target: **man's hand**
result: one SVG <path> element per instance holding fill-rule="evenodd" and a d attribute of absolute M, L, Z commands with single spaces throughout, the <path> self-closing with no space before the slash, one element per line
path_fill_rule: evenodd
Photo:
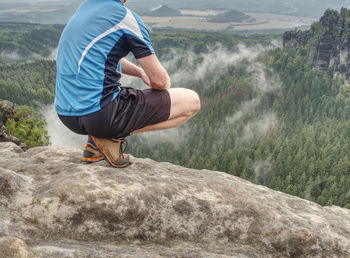
<path fill-rule="evenodd" d="M 141 72 L 141 76 L 140 77 L 146 85 L 150 86 L 151 88 L 151 83 L 149 78 L 146 73 L 142 70 Z"/>
<path fill-rule="evenodd" d="M 137 66 L 126 59 L 124 58 L 122 58 L 120 62 L 121 62 L 122 69 L 122 73 L 127 75 L 137 77 L 141 79 L 142 79 L 143 82 L 150 87 L 152 87 L 151 84 L 150 78 L 147 75 L 143 69 Z"/>
<path fill-rule="evenodd" d="M 121 59 L 122 73 L 125 74 L 141 78 L 145 84 L 154 89 L 161 90 L 166 90 L 170 88 L 170 79 L 167 73 L 163 67 L 158 60 L 155 54 L 154 54 L 138 59 L 138 61 L 143 68 L 140 68 L 124 58 Z"/>

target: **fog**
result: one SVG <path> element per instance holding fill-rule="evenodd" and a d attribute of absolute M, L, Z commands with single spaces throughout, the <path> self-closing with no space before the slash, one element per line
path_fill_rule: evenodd
<path fill-rule="evenodd" d="M 57 52 L 58 48 L 54 48 L 54 50 L 53 48 L 50 54 L 47 58 L 50 60 L 56 60 Z"/>
<path fill-rule="evenodd" d="M 240 133 L 238 143 L 243 143 L 252 140 L 256 140 L 265 135 L 279 128 L 280 127 L 280 123 L 276 114 L 270 111 L 267 113 L 262 113 L 256 109 L 265 93 L 272 92 L 279 89 L 281 85 L 279 78 L 275 75 L 270 78 L 266 78 L 266 73 L 262 64 L 254 62 L 249 66 L 248 71 L 253 75 L 253 85 L 257 93 L 256 97 L 243 103 L 235 113 L 225 118 L 225 126 L 234 128 L 241 127 L 243 128 Z M 253 117 L 247 120 L 246 117 Z"/>
<path fill-rule="evenodd" d="M 172 83 L 177 86 L 184 85 L 193 80 L 200 80 L 205 79 L 207 75 L 212 80 L 214 80 L 226 73 L 228 68 L 238 64 L 244 60 L 250 61 L 254 60 L 257 56 L 265 50 L 263 47 L 259 46 L 252 48 L 248 48 L 243 45 L 239 45 L 237 51 L 233 52 L 224 48 L 220 45 L 215 45 L 217 46 L 210 47 L 208 53 L 197 55 L 192 52 L 185 52 L 181 54 L 177 52 L 172 54 L 173 58 L 169 61 L 164 63 L 165 67 L 173 70 L 173 68 L 180 60 L 188 65 L 179 70 L 175 70 L 171 75 Z M 198 65 L 194 65 L 199 56 L 203 61 Z"/>
<path fill-rule="evenodd" d="M 0 54 L 1 57 L 4 57 L 10 60 L 15 61 L 25 61 L 25 58 L 24 60 L 23 55 L 20 54 L 16 51 L 9 52 L 7 51 L 2 51 Z"/>
<path fill-rule="evenodd" d="M 265 178 L 268 174 L 271 168 L 271 159 L 269 158 L 263 161 L 254 162 L 252 166 L 254 171 L 255 177 L 258 181 L 259 182 Z"/>
<path fill-rule="evenodd" d="M 50 141 L 52 145 L 56 146 L 67 147 L 78 148 L 82 148 L 84 144 L 85 144 L 87 140 L 87 136 L 79 135 L 74 133 L 64 126 L 62 122 L 59 119 L 57 115 L 53 104 L 42 109 L 42 113 L 47 123 L 46 128 L 50 136 Z"/>
<path fill-rule="evenodd" d="M 277 118 L 276 114 L 272 113 L 266 113 L 268 114 L 263 114 L 258 118 L 255 120 L 250 121 L 244 126 L 240 139 L 242 141 L 246 141 L 254 139 L 256 140 L 262 136 L 263 136 L 269 133 L 268 132 L 278 128 L 279 124 L 278 118 Z"/>

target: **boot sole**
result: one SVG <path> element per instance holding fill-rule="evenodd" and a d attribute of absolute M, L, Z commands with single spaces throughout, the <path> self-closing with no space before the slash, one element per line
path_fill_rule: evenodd
<path fill-rule="evenodd" d="M 92 163 L 100 161 L 104 159 L 104 157 L 100 157 L 92 158 L 83 157 L 82 160 L 83 161 L 88 163 Z"/>
<path fill-rule="evenodd" d="M 92 136 L 91 137 L 91 138 L 103 156 L 106 161 L 113 167 L 119 168 L 123 168 L 127 167 L 130 163 L 129 161 L 126 163 L 121 165 L 119 164 L 114 163 L 109 157 L 106 153 L 103 148 L 99 143 L 96 137 Z"/>
<path fill-rule="evenodd" d="M 83 161 L 87 163 L 92 163 L 100 161 L 104 159 L 104 158 L 101 153 L 97 153 L 101 155 L 97 155 L 96 152 L 98 151 L 91 148 L 86 145 L 84 147 L 82 162 Z"/>

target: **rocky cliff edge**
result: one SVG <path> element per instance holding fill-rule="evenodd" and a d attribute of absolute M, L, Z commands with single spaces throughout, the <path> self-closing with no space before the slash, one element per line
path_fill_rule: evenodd
<path fill-rule="evenodd" d="M 310 30 L 304 31 L 297 30 L 285 32 L 283 36 L 283 46 L 296 48 L 305 46 L 310 42 L 308 58 L 313 67 L 322 71 L 327 71 L 333 73 L 334 78 L 342 78 L 347 85 L 350 85 L 350 57 L 349 53 L 350 49 L 350 9 L 342 8 L 340 12 L 328 9 L 320 19 L 320 21 L 313 24 Z"/>
<path fill-rule="evenodd" d="M 337 207 L 322 207 L 314 203 L 268 189 L 224 173 L 205 170 L 193 170 L 166 163 L 158 163 L 148 159 L 132 159 L 133 163 L 130 167 L 123 169 L 109 168 L 104 161 L 89 165 L 81 163 L 81 150 L 53 147 L 39 147 L 23 152 L 21 148 L 13 143 L 0 143 L 0 257 L 350 257 L 350 210 Z"/>

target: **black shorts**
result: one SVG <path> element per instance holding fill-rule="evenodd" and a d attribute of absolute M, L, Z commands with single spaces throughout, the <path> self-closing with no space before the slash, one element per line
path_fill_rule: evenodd
<path fill-rule="evenodd" d="M 142 90 L 126 87 L 122 87 L 120 92 L 115 100 L 114 100 L 98 111 L 94 113 L 82 116 L 64 116 L 58 115 L 63 124 L 75 133 L 95 136 L 99 138 L 113 138 L 117 139 L 129 136 L 131 132 L 149 125 L 156 124 L 168 120 L 170 113 L 171 100 L 168 90 L 156 90 L 150 89 Z"/>

